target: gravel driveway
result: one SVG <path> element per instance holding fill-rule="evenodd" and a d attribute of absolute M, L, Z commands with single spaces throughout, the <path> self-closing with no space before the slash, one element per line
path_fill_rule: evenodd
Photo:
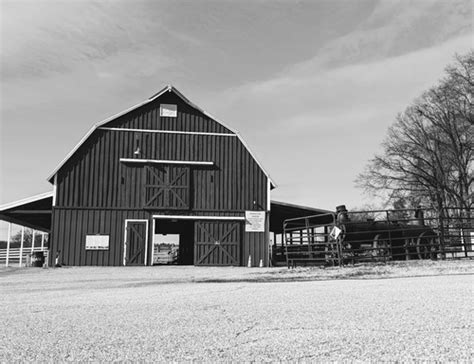
<path fill-rule="evenodd" d="M 2 327 L 0 334 L 0 361 L 117 361 L 121 360 L 142 361 L 295 361 L 318 362 L 350 360 L 375 361 L 473 361 L 473 276 L 468 274 L 443 276 L 378 279 L 256 283 L 252 282 L 198 283 L 184 280 L 174 283 L 152 278 L 160 273 L 171 277 L 178 267 L 159 268 L 85 268 L 30 271 L 5 271 L 0 274 L 0 311 Z M 188 277 L 194 273 L 191 266 L 187 271 Z M 232 278 L 240 271 L 237 267 L 232 273 Z"/>

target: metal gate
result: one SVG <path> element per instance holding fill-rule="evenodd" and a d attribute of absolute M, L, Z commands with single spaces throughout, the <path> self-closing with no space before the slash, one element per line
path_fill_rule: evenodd
<path fill-rule="evenodd" d="M 223 266 L 233 265 L 238 266 L 240 263 L 241 231 L 242 227 L 240 222 L 230 221 L 195 221 L 195 238 L 194 261 L 194 265 L 225 265 Z"/>
<path fill-rule="evenodd" d="M 336 213 L 291 219 L 284 221 L 284 247 L 288 266 L 294 266 L 298 264 L 306 264 L 343 265 L 347 263 L 400 260 L 425 259 L 449 259 L 474 258 L 474 224 L 471 209 L 453 208 L 446 208 L 440 211 L 419 208 L 415 209 L 392 210 L 348 211 L 341 205 Z"/>
<path fill-rule="evenodd" d="M 340 265 L 340 261 L 341 253 L 339 249 L 340 247 L 336 239 L 331 236 L 331 232 L 335 224 L 335 213 L 324 214 L 285 220 L 283 228 L 283 240 L 288 268 L 303 264 L 326 265 Z"/>

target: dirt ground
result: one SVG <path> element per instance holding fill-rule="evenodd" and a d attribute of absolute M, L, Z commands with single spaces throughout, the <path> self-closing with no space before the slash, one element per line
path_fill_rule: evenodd
<path fill-rule="evenodd" d="M 473 361 L 473 315 L 474 261 L 454 262 L 412 262 L 382 265 L 324 269 L 314 268 L 287 269 L 175 267 L 103 268 L 96 267 L 47 269 L 35 268 L 0 268 L 0 362 L 25 361 L 213 361 L 300 361 L 304 362 L 351 361 Z"/>

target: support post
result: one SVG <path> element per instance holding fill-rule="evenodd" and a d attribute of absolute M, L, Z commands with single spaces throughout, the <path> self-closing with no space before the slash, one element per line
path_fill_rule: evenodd
<path fill-rule="evenodd" d="M 6 261 L 6 267 L 8 267 L 9 263 L 10 248 L 11 238 L 11 225 L 12 225 L 9 221 L 8 226 L 7 244 Z"/>
<path fill-rule="evenodd" d="M 34 251 L 35 239 L 35 230 L 33 229 L 32 233 L 31 248 L 31 253 L 35 252 Z"/>
<path fill-rule="evenodd" d="M 44 243 L 45 237 L 45 233 L 42 233 L 41 244 L 41 251 L 45 250 L 44 249 Z"/>
<path fill-rule="evenodd" d="M 24 247 L 24 236 L 25 228 L 26 227 L 22 226 L 21 233 L 21 242 L 20 246 L 19 261 L 19 267 L 23 266 L 22 265 L 23 245 Z"/>

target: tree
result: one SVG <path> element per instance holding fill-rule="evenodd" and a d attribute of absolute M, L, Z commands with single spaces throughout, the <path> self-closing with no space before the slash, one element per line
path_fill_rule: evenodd
<path fill-rule="evenodd" d="M 420 204 L 440 211 L 449 206 L 458 206 L 468 211 L 472 208 L 474 201 L 473 195 L 474 121 L 473 95 L 474 85 L 474 50 L 464 55 L 455 57 L 455 62 L 446 68 L 446 75 L 437 85 L 426 92 L 403 112 L 397 116 L 395 122 L 389 129 L 383 144 L 383 153 L 370 160 L 364 172 L 359 175 L 356 181 L 357 186 L 361 187 L 371 194 L 380 196 L 391 205 L 401 201 L 413 208 Z"/>
<path fill-rule="evenodd" d="M 23 247 L 27 248 L 32 246 L 33 230 L 29 228 L 25 228 L 24 232 L 23 241 Z M 19 248 L 21 244 L 21 234 L 22 236 L 21 229 L 11 236 L 10 244 L 10 248 Z M 35 247 L 41 247 L 42 235 L 43 233 L 36 231 L 35 234 Z M 0 249 L 6 249 L 7 245 L 7 241 L 0 241 Z M 43 243 L 46 248 L 48 245 L 48 234 L 46 234 Z"/>

